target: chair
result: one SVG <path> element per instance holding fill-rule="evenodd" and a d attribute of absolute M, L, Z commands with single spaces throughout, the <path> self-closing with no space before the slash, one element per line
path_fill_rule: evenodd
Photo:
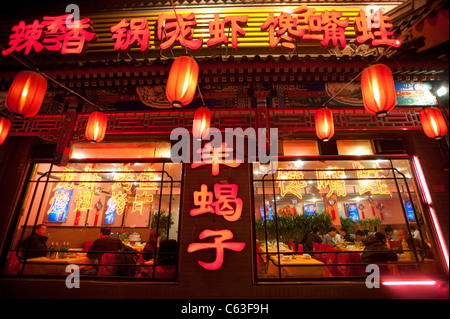
<path fill-rule="evenodd" d="M 355 266 L 351 266 L 351 275 L 356 276 L 367 276 L 367 274 L 365 271 L 365 267 L 362 265 L 353 265 Z M 350 258 L 350 263 L 356 263 L 354 264 L 361 263 L 362 263 L 361 255 L 357 252 L 355 253 L 350 253 L 349 260 Z"/>
<path fill-rule="evenodd" d="M 338 256 L 339 254 L 335 252 L 342 251 L 340 250 L 335 248 L 331 248 L 329 251 L 329 253 L 327 253 L 325 258 L 326 260 L 326 264 L 336 264 L 338 260 Z M 330 273 L 334 276 L 336 276 L 338 272 L 337 267 L 338 266 L 327 266 L 328 269 Z"/>
<path fill-rule="evenodd" d="M 104 253 L 102 257 L 101 264 L 106 266 L 100 266 L 97 273 L 98 276 L 116 276 L 117 274 L 118 266 L 113 266 L 110 264 L 118 264 L 119 260 L 119 258 L 118 254 L 112 253 Z"/>
<path fill-rule="evenodd" d="M 153 278 L 160 279 L 175 279 L 176 275 L 176 266 L 174 265 L 157 265 L 155 268 L 155 277 Z"/>
<path fill-rule="evenodd" d="M 345 265 L 338 265 L 336 271 L 336 275 L 341 276 L 349 276 L 351 273 L 351 266 Z M 340 264 L 349 264 L 350 262 L 350 253 L 339 253 L 337 257 L 337 263 Z"/>
<path fill-rule="evenodd" d="M 323 244 L 315 243 L 314 242 L 313 247 L 314 252 L 318 251 L 323 253 L 314 253 L 314 258 L 324 263 L 326 263 L 326 258 L 327 254 L 324 252 L 329 251 L 331 251 L 332 247 L 330 244 Z"/>
<path fill-rule="evenodd" d="M 294 239 L 289 239 L 289 249 L 290 249 L 295 252 L 296 251 L 295 248 L 295 244 Z"/>
<path fill-rule="evenodd" d="M 15 252 L 13 252 L 10 256 L 8 260 L 7 266 L 5 267 L 4 274 L 11 275 L 16 275 L 20 273 L 21 268 L 22 264 L 17 256 Z"/>
<path fill-rule="evenodd" d="M 303 253 L 303 245 L 302 244 L 298 244 L 297 251 L 299 253 Z"/>

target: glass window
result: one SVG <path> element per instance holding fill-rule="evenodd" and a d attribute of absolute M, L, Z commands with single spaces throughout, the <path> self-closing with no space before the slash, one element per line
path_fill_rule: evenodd
<path fill-rule="evenodd" d="M 319 155 L 319 151 L 317 141 L 313 140 L 283 140 L 283 156 L 310 156 Z"/>
<path fill-rule="evenodd" d="M 129 163 L 71 163 L 66 166 L 55 166 L 45 163 L 35 164 L 28 186 L 20 220 L 11 247 L 9 262 L 18 261 L 16 274 L 29 275 L 63 275 L 67 264 L 78 264 L 83 276 L 128 276 L 149 279 L 156 278 L 175 279 L 177 262 L 178 227 L 182 179 L 182 164 L 146 162 L 131 162 Z M 46 225 L 46 231 L 40 235 L 39 225 Z M 110 234 L 101 233 L 101 229 L 109 229 Z M 91 247 L 96 247 L 97 254 L 93 256 Z M 96 239 L 108 237 L 102 244 Z M 124 266 L 111 266 L 111 264 L 119 264 Z"/>
<path fill-rule="evenodd" d="M 362 159 L 357 161 L 342 160 L 312 161 L 290 161 L 278 162 L 277 170 L 272 170 L 267 166 L 253 163 L 253 190 L 254 194 L 257 271 L 257 278 L 261 280 L 292 279 L 311 279 L 332 280 L 336 278 L 366 278 L 365 268 L 367 264 L 378 264 L 382 276 L 408 276 L 420 274 L 433 275 L 439 268 L 433 242 L 408 159 L 400 160 L 379 159 L 375 160 Z"/>
<path fill-rule="evenodd" d="M 169 158 L 171 145 L 170 142 L 147 142 L 115 143 L 102 142 L 97 144 L 87 143 L 75 143 L 71 149 L 70 158 L 75 159 L 98 158 L 106 159 L 143 158 Z"/>
<path fill-rule="evenodd" d="M 373 155 L 374 153 L 372 144 L 371 140 L 337 140 L 336 142 L 339 156 L 340 155 Z"/>

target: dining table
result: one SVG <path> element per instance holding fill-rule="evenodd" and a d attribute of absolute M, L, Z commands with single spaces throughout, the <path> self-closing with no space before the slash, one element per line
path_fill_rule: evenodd
<path fill-rule="evenodd" d="M 146 243 L 140 242 L 133 243 L 129 242 L 125 243 L 126 242 L 123 242 L 125 245 L 139 252 L 142 252 L 145 247 Z"/>
<path fill-rule="evenodd" d="M 27 259 L 24 265 L 23 274 L 26 275 L 54 276 L 65 276 L 69 274 L 66 270 L 67 265 L 72 264 L 77 264 L 80 270 L 90 265 L 90 261 L 86 254 L 87 253 L 71 253 L 73 254 L 68 254 L 68 256 L 64 258 L 58 258 L 40 257 Z"/>
<path fill-rule="evenodd" d="M 260 252 L 264 254 L 260 255 L 265 264 L 266 262 L 267 264 L 267 256 L 271 256 L 273 254 L 278 254 L 278 252 L 283 253 L 294 253 L 287 245 L 281 242 L 280 242 L 278 246 L 276 243 L 270 243 L 267 245 L 268 249 L 267 250 L 266 245 L 264 242 L 259 248 Z"/>
<path fill-rule="evenodd" d="M 269 277 L 279 277 L 281 274 L 281 278 L 294 277 L 327 277 L 332 276 L 328 269 L 324 263 L 311 257 L 310 255 L 306 254 L 302 254 L 286 255 L 280 254 L 280 258 L 276 255 L 270 255 L 271 262 L 270 260 L 268 268 L 268 273 Z"/>

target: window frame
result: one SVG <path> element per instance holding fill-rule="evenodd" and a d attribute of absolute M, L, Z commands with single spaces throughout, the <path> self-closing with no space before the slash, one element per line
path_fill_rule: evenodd
<path fill-rule="evenodd" d="M 26 261 L 22 262 L 21 269 L 19 274 L 13 275 L 3 273 L 7 267 L 8 257 L 12 252 L 17 256 L 20 246 L 14 249 L 11 247 L 15 237 L 20 236 L 18 244 L 22 242 L 27 228 L 33 232 L 37 225 L 40 213 L 36 215 L 34 223 L 27 226 L 27 220 L 30 216 L 31 208 L 31 204 L 36 199 L 32 199 L 28 208 L 26 201 L 29 196 L 34 197 L 38 187 L 33 188 L 32 184 L 37 182 L 38 179 L 52 174 L 55 166 L 59 166 L 46 159 L 31 159 L 27 174 L 23 181 L 17 207 L 13 215 L 13 222 L 8 229 L 8 241 L 5 241 L 5 246 L 1 276 L 11 276 L 21 278 L 35 277 L 43 279 L 64 276 L 46 275 L 24 275 L 23 272 L 27 263 Z M 133 276 L 108 276 L 107 279 L 122 280 L 141 280 L 147 282 L 163 281 L 178 282 L 178 277 L 180 254 L 180 236 L 182 213 L 184 178 L 184 173 L 185 165 L 181 163 L 173 163 L 170 158 L 159 158 L 102 158 L 98 159 L 92 158 L 86 158 L 80 159 L 74 158 L 70 158 L 67 164 L 60 167 L 62 168 L 70 164 L 98 164 L 149 163 L 162 164 L 162 171 L 157 171 L 169 177 L 170 181 L 163 179 L 159 182 L 163 185 L 167 183 L 172 184 L 170 196 L 173 198 L 172 190 L 174 184 L 180 183 L 180 191 L 178 209 L 178 226 L 176 230 L 178 247 L 176 255 L 175 274 L 174 278 L 155 278 L 155 270 L 157 267 L 150 267 L 154 270 L 151 278 L 144 278 Z M 165 169 L 165 164 L 179 164 L 181 170 L 179 179 L 172 178 Z M 97 226 L 90 226 L 86 225 L 81 226 L 59 225 L 45 225 L 49 228 L 54 227 L 69 229 L 73 228 L 80 229 L 100 229 L 106 226 L 101 224 Z M 39 164 L 49 164 L 49 170 L 37 179 L 32 181 L 34 171 Z M 113 229 L 132 228 L 124 225 L 125 218 L 123 218 L 120 226 L 108 226 L 109 228 Z M 97 276 L 85 276 L 90 280 L 100 280 L 105 277 Z M 20 226 L 22 213 L 26 216 L 22 227 Z M 146 227 L 136 227 L 132 229 L 150 229 L 150 224 Z M 41 196 L 40 201 L 41 206 L 45 196 Z M 47 184 L 53 183 L 47 179 L 47 181 L 41 183 Z M 154 254 L 156 258 L 159 254 L 158 250 Z M 161 213 L 161 204 L 157 210 Z M 169 231 L 166 239 L 169 240 Z M 162 228 L 157 226 L 160 232 Z M 118 254 L 126 254 L 126 252 L 122 252 Z M 80 278 L 86 277 L 80 274 Z M 50 264 L 45 262 L 41 264 Z M 170 217 L 170 210 L 168 214 Z"/>
<path fill-rule="evenodd" d="M 422 187 L 418 183 L 418 174 L 416 170 L 412 155 L 406 154 L 375 154 L 373 155 L 330 155 L 308 156 L 279 156 L 277 162 L 313 161 L 348 161 L 381 160 L 389 160 L 391 166 L 389 169 L 398 174 L 403 175 L 402 180 L 407 180 L 404 174 L 400 172 L 393 165 L 393 160 L 407 160 L 411 174 L 411 179 L 418 201 L 419 209 L 426 223 L 418 227 L 423 240 L 423 228 L 429 231 L 429 238 L 435 254 L 435 263 L 438 265 L 440 272 L 444 273 L 444 267 L 435 227 L 432 220 L 429 207 L 426 203 Z M 256 220 L 255 216 L 256 212 L 255 197 L 255 182 L 264 183 L 261 178 L 257 180 L 254 177 L 253 164 L 251 167 L 251 178 L 252 222 L 252 236 L 253 256 L 253 280 L 254 284 L 260 284 L 275 283 L 279 284 L 297 282 L 311 283 L 349 281 L 360 282 L 365 280 L 366 276 L 357 277 L 353 276 L 349 277 L 281 277 L 281 266 L 278 266 L 280 276 L 272 278 L 259 276 L 257 267 L 258 261 L 258 255 L 265 254 L 268 262 L 270 253 L 257 253 L 258 245 L 256 235 Z M 417 261 L 409 263 L 400 263 L 403 265 L 419 265 L 423 260 L 419 262 L 418 255 L 419 251 L 415 248 L 412 253 Z M 404 205 L 401 205 L 405 224 L 409 229 L 409 223 Z M 277 249 L 276 253 L 279 261 L 281 253 L 279 245 L 280 239 L 277 234 Z M 412 196 L 407 182 L 408 196 L 411 200 Z M 274 183 L 277 179 L 270 179 L 265 181 Z M 415 216 L 417 220 L 417 212 L 414 210 Z M 396 182 L 396 191 L 399 189 Z M 403 200 L 400 196 L 397 200 Z M 332 266 L 340 264 L 329 264 Z M 366 262 L 360 265 L 367 265 Z M 327 267 L 327 263 L 325 265 L 321 267 Z M 350 265 L 359 265 L 353 263 Z M 398 265 L 398 262 L 393 263 Z"/>

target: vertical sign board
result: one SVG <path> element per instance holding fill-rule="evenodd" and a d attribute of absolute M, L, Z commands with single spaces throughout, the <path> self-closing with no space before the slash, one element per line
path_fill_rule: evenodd
<path fill-rule="evenodd" d="M 180 239 L 180 269 L 183 269 L 183 278 L 179 279 L 191 287 L 199 286 L 219 289 L 222 283 L 229 287 L 247 286 L 252 277 L 251 232 L 251 200 L 249 187 L 250 183 L 250 168 L 248 163 L 195 163 L 185 165 L 185 169 Z M 222 150 L 228 150 L 225 146 Z M 227 289 L 226 293 L 232 293 Z"/>

